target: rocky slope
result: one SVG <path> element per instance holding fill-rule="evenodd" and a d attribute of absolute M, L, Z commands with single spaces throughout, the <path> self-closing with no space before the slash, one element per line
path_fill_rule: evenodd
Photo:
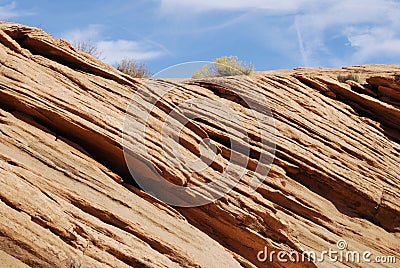
<path fill-rule="evenodd" d="M 337 250 L 337 241 L 345 240 L 350 251 L 371 252 L 372 256 L 395 256 L 400 263 L 400 65 L 371 65 L 332 69 L 300 69 L 255 73 L 251 78 L 231 77 L 183 81 L 134 79 L 75 49 L 67 42 L 53 37 L 38 29 L 11 23 L 0 23 L 0 258 L 3 263 L 13 263 L 16 267 L 209 267 L 376 267 L 377 263 L 335 262 L 280 262 L 275 255 L 272 261 L 260 262 L 256 256 L 261 250 L 293 252 Z M 157 170 L 167 181 L 186 187 L 202 185 L 225 172 L 231 156 L 242 157 L 242 150 L 235 150 L 234 143 L 249 152 L 242 178 L 226 196 L 205 205 L 193 207 L 171 206 L 141 190 L 132 178 L 130 171 L 150 184 L 161 183 L 153 173 Z M 206 110 L 193 105 L 186 106 L 180 115 L 162 125 L 175 105 L 187 100 L 200 98 L 229 107 L 241 119 L 250 139 L 242 139 L 239 134 L 229 137 L 226 130 L 214 122 L 227 122 L 224 128 L 237 129 L 237 125 L 212 105 Z M 216 147 L 217 155 L 203 172 L 193 172 L 180 164 L 173 151 L 176 146 L 186 157 L 195 159 L 202 153 L 198 143 L 207 137 Z M 248 184 L 254 174 L 258 174 L 257 166 L 262 156 L 274 152 L 275 156 L 268 175 L 256 191 L 251 191 Z M 262 124 L 273 144 L 265 148 L 254 114 L 261 113 L 269 107 L 274 117 L 274 131 Z M 146 130 L 143 141 L 134 135 L 124 139 L 126 113 L 131 104 L 137 113 L 131 114 L 132 131 L 140 136 L 142 128 Z M 337 76 L 358 73 L 365 81 L 362 85 L 353 81 L 339 82 Z M 172 135 L 181 129 L 177 144 L 162 144 L 161 134 Z M 233 91 L 248 96 L 258 111 L 254 111 Z M 129 170 L 125 161 L 124 149 L 129 151 L 135 168 Z M 203 115 L 180 128 L 179 121 L 193 115 Z M 154 103 L 166 88 L 176 88 Z M 382 264 L 378 267 L 397 267 L 393 264 Z M 164 188 L 156 196 L 169 194 Z M 152 112 L 146 111 L 146 104 L 151 104 Z M 235 180 L 235 171 L 226 178 Z M 140 98 L 131 99 L 138 92 Z M 266 101 L 256 98 L 261 94 Z"/>

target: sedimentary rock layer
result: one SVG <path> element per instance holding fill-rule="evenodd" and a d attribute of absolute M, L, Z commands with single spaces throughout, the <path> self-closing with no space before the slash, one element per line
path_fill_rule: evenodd
<path fill-rule="evenodd" d="M 400 262 L 400 189 L 399 185 L 400 139 L 400 67 L 395 65 L 370 65 L 333 69 L 300 69 L 254 73 L 250 78 L 240 76 L 191 80 L 134 79 L 90 56 L 76 50 L 67 42 L 53 37 L 38 29 L 11 23 L 0 23 L 0 30 L 0 252 L 0 258 L 24 263 L 32 267 L 330 267 L 358 267 L 356 263 L 309 262 L 283 263 L 274 258 L 272 262 L 259 262 L 256 254 L 265 249 L 304 252 L 337 249 L 337 241 L 346 240 L 349 250 L 369 251 L 374 255 L 395 256 Z M 152 172 L 158 171 L 166 180 L 185 187 L 198 186 L 220 177 L 226 168 L 232 155 L 241 156 L 241 150 L 234 150 L 233 142 L 250 151 L 244 177 L 225 197 L 202 206 L 192 207 L 173 207 L 141 190 L 128 170 L 123 150 L 128 150 L 136 166 L 133 172 L 154 184 L 159 183 Z M 173 108 L 187 100 L 200 98 L 217 102 L 235 112 L 249 138 L 244 140 L 239 134 L 227 135 L 240 127 L 221 113 L 218 106 L 210 105 L 207 111 L 194 105 L 185 106 L 179 118 L 200 115 L 182 128 L 178 117 L 165 122 Z M 202 153 L 198 143 L 207 137 L 217 148 L 217 156 L 204 172 L 193 172 L 179 163 L 171 148 L 175 146 L 187 157 L 195 159 Z M 248 184 L 256 170 L 260 155 L 267 153 L 272 147 L 276 147 L 274 160 L 267 177 L 256 191 L 251 191 Z M 274 116 L 274 130 L 264 124 L 265 131 L 275 146 L 263 147 L 256 114 L 268 108 Z M 129 115 L 132 132 L 138 134 L 124 138 L 124 123 L 131 104 L 139 113 Z M 172 135 L 181 129 L 177 144 L 163 144 L 161 134 Z M 357 74 L 362 81 L 338 81 L 338 75 Z M 238 95 L 246 95 L 256 105 L 250 108 Z M 165 90 L 173 88 L 157 102 L 153 103 Z M 374 263 L 363 263 L 362 267 L 376 267 Z M 143 141 L 139 137 L 142 129 L 146 130 Z M 151 104 L 151 113 L 146 110 L 146 104 Z M 262 95 L 266 101 L 251 97 Z M 225 122 L 223 128 L 215 122 Z M 140 150 L 145 143 L 147 152 Z M 396 267 L 389 263 L 381 266 Z"/>

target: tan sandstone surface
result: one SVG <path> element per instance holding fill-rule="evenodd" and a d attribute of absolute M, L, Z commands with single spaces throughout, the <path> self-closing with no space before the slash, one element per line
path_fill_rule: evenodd
<path fill-rule="evenodd" d="M 170 80 L 134 79 L 90 56 L 76 50 L 67 42 L 53 37 L 38 29 L 11 23 L 0 23 L 0 260 L 2 267 L 171 267 L 397 267 L 396 264 L 343 262 L 279 262 L 276 258 L 271 262 L 260 262 L 256 255 L 264 249 L 303 252 L 336 249 L 338 240 L 345 240 L 350 251 L 371 252 L 372 256 L 394 256 L 400 264 L 400 65 L 366 65 L 334 69 L 302 68 L 254 73 L 250 80 L 240 76 L 178 81 Z M 145 177 L 152 184 L 160 183 L 148 167 L 152 166 L 168 181 L 187 187 L 204 184 L 223 173 L 232 154 L 242 154 L 231 149 L 230 139 L 251 151 L 242 180 L 225 196 L 204 206 L 190 207 L 171 206 L 139 189 L 132 178 L 126 165 L 123 149 L 129 149 L 137 167 L 133 175 Z M 225 121 L 233 130 L 238 126 L 223 117 L 216 106 L 204 111 L 194 105 L 186 107 L 182 115 L 201 114 L 203 120 L 195 120 L 185 126 L 176 145 L 183 154 L 195 158 L 200 154 L 199 141 L 207 137 L 217 145 L 218 153 L 211 166 L 204 171 L 194 173 L 180 165 L 169 145 L 163 146 L 160 134 L 172 135 L 178 130 L 179 119 L 163 124 L 173 106 L 183 101 L 199 97 L 217 101 L 233 110 L 243 122 L 250 139 L 244 140 L 238 135 L 231 138 L 215 122 Z M 258 155 L 265 154 L 254 113 L 232 90 L 248 95 L 260 110 L 270 108 L 273 115 L 275 131 L 263 126 L 276 143 L 275 157 L 267 177 L 256 191 L 249 191 L 248 182 L 257 171 Z M 123 140 L 124 120 L 130 104 L 138 108 L 139 113 L 131 115 L 133 130 L 138 132 L 146 126 L 146 155 L 140 150 L 141 142 L 135 135 Z M 176 88 L 155 104 L 148 118 L 144 118 L 146 104 L 157 98 L 165 88 Z M 366 81 L 362 84 L 353 81 L 339 82 L 337 76 L 358 73 Z M 251 97 L 257 93 L 264 97 L 267 102 Z M 140 98 L 132 100 L 132 96 L 139 92 Z"/>

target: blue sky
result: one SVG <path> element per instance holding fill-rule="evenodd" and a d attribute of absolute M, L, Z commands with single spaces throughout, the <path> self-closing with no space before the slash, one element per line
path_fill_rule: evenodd
<path fill-rule="evenodd" d="M 294 68 L 302 66 L 317 67 L 337 67 L 367 63 L 393 63 L 400 64 L 400 0 L 284 0 L 280 1 L 264 0 L 181 0 L 93 1 L 57 1 L 45 0 L 39 1 L 24 0 L 8 1 L 0 0 L 0 20 L 16 22 L 41 28 L 55 36 L 65 38 L 71 41 L 89 41 L 97 45 L 102 52 L 105 61 L 112 64 L 125 57 L 133 58 L 146 64 L 153 73 L 173 65 L 190 61 L 208 61 L 224 55 L 237 55 L 241 60 L 254 64 L 256 70 L 262 70 Z"/>

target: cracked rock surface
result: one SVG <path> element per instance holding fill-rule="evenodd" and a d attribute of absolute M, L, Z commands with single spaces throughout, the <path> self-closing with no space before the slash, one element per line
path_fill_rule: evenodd
<path fill-rule="evenodd" d="M 395 256 L 400 261 L 400 65 L 368 65 L 331 69 L 299 69 L 253 73 L 249 80 L 240 76 L 177 81 L 171 80 L 133 79 L 90 56 L 76 50 L 67 42 L 53 37 L 39 29 L 12 23 L 0 23 L 0 260 L 9 267 L 309 267 L 360 267 L 358 263 L 279 262 L 275 256 L 271 262 L 259 262 L 256 254 L 267 246 L 270 251 L 321 252 L 330 248 L 335 249 L 337 241 L 345 240 L 352 251 L 369 251 L 375 256 Z M 166 180 L 181 186 L 197 186 L 219 177 L 229 163 L 229 156 L 242 153 L 231 148 L 230 139 L 249 151 L 250 155 L 242 180 L 223 198 L 199 207 L 173 207 L 141 190 L 132 178 L 126 165 L 123 150 L 125 145 L 136 164 L 135 175 L 145 177 L 151 184 L 159 183 L 150 170 L 159 171 Z M 275 157 L 268 175 L 256 191 L 249 191 L 248 182 L 256 171 L 258 156 L 264 152 L 254 113 L 231 91 L 232 87 L 252 97 L 253 93 L 262 94 L 267 102 L 252 99 L 260 109 L 268 106 L 274 117 L 275 131 L 270 132 L 276 145 Z M 204 110 L 193 105 L 185 106 L 182 117 L 201 114 L 201 119 L 185 125 L 176 144 L 162 145 L 161 132 L 171 135 L 179 129 L 179 118 L 163 124 L 174 106 L 184 101 L 198 98 L 216 101 L 234 110 L 250 138 L 244 141 L 239 135 L 230 138 L 216 122 L 223 121 L 232 129 L 238 127 L 220 113 L 217 106 Z M 170 147 L 175 146 L 187 157 L 195 159 L 201 152 L 198 145 L 206 137 L 216 145 L 217 156 L 204 172 L 193 172 L 180 164 Z M 129 105 L 135 105 L 140 111 L 132 116 L 133 132 L 146 127 L 145 143 L 147 154 L 140 150 L 143 142 L 134 135 L 123 141 L 124 121 Z M 176 88 L 155 104 L 148 118 L 144 118 L 145 107 L 165 89 Z M 364 81 L 338 81 L 337 76 L 358 73 Z M 376 263 L 362 263 L 361 267 L 375 267 Z M 132 101 L 132 95 L 139 92 L 141 97 Z M 380 264 L 380 267 L 397 267 L 393 264 Z"/>

